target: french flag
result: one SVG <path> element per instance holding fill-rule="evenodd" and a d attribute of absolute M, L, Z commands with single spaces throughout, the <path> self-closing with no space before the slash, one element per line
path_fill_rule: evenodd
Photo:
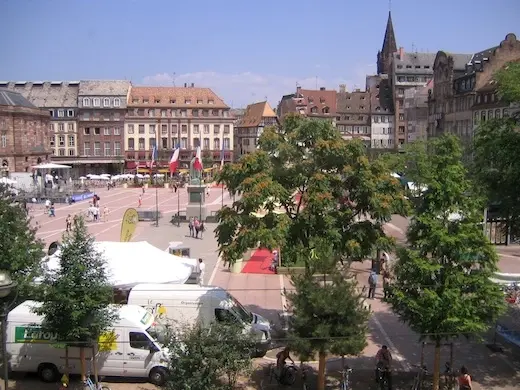
<path fill-rule="evenodd" d="M 152 149 L 151 161 L 150 168 L 150 172 L 152 171 L 154 163 L 158 160 L 158 150 L 156 145 L 154 145 Z"/>
<path fill-rule="evenodd" d="M 179 156 L 179 150 L 180 148 L 178 144 L 173 153 L 169 163 L 169 169 L 171 174 L 175 173 L 176 169 L 177 169 Z"/>
<path fill-rule="evenodd" d="M 195 170 L 200 171 L 204 168 L 203 167 L 201 155 L 201 148 L 199 145 L 196 150 L 196 152 L 194 164 L 193 166 Z"/>

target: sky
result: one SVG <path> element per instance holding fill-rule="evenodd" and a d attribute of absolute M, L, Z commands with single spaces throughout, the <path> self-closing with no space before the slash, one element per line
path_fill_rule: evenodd
<path fill-rule="evenodd" d="M 257 101 L 267 100 L 275 106 L 284 94 L 294 93 L 297 84 L 310 89 L 322 87 L 338 89 L 339 84 L 346 84 L 348 90 L 365 87 L 365 75 L 376 73 L 376 56 L 382 45 L 390 4 L 388 0 L 330 0 L 321 2 L 314 0 L 223 0 L 0 0 L 0 80 L 21 81 L 65 81 L 93 79 L 126 79 L 137 85 L 183 86 L 186 82 L 201 87 L 210 87 L 232 107 L 238 108 Z M 497 45 L 511 31 L 520 38 L 520 0 L 393 0 L 391 4 L 392 16 L 398 46 L 404 47 L 405 51 L 472 53 Z"/>

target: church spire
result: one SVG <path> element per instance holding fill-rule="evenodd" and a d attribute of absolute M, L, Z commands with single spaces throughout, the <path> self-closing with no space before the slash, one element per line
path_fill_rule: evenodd
<path fill-rule="evenodd" d="M 397 52 L 397 45 L 393 25 L 392 20 L 391 11 L 389 11 L 387 23 L 384 38 L 383 45 L 381 50 L 378 54 L 378 74 L 388 73 L 391 57 L 393 53 Z"/>

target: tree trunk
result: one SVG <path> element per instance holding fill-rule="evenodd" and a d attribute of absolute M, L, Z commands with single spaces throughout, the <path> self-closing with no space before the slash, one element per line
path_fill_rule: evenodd
<path fill-rule="evenodd" d="M 318 390 L 325 390 L 325 379 L 326 357 L 326 353 L 321 351 L 320 350 L 319 357 L 318 378 Z"/>
<path fill-rule="evenodd" d="M 440 378 L 440 365 L 441 345 L 439 341 L 436 341 L 434 352 L 434 356 L 433 377 L 433 390 L 439 390 Z"/>
<path fill-rule="evenodd" d="M 98 348 L 97 343 L 94 343 L 93 347 L 92 345 L 92 369 L 93 371 L 96 388 L 98 388 L 99 379 L 98 375 L 97 358 L 97 354 Z"/>
<path fill-rule="evenodd" d="M 80 361 L 81 375 L 81 379 L 82 381 L 86 381 L 86 367 L 85 350 L 83 346 L 80 346 Z"/>

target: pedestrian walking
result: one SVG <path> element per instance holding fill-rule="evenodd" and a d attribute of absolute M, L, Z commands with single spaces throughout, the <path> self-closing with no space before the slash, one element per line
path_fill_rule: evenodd
<path fill-rule="evenodd" d="M 142 195 L 139 195 L 138 202 L 138 208 L 140 208 L 142 204 Z M 144 186 L 143 189 L 144 191 Z"/>
<path fill-rule="evenodd" d="M 66 232 L 70 232 L 72 227 L 72 218 L 70 214 L 69 213 L 66 219 Z"/>
<path fill-rule="evenodd" d="M 49 217 L 53 217 L 57 216 L 55 214 L 55 208 L 54 203 L 51 202 L 51 204 L 49 210 Z"/>
<path fill-rule="evenodd" d="M 377 274 L 375 270 L 376 269 L 372 269 L 368 279 L 369 288 L 368 293 L 368 298 L 370 299 L 374 299 L 375 297 L 375 292 L 377 285 Z"/>
<path fill-rule="evenodd" d="M 382 271 L 382 275 L 383 289 L 384 298 L 385 300 L 388 296 L 388 286 L 390 278 L 390 274 L 388 270 L 387 271 L 386 269 Z"/>
<path fill-rule="evenodd" d="M 205 263 L 204 263 L 202 258 L 199 258 L 198 261 L 199 262 L 198 267 L 199 273 L 198 282 L 199 286 L 202 286 L 205 272 Z"/>
<path fill-rule="evenodd" d="M 103 222 L 108 222 L 109 210 L 107 206 L 104 206 L 103 211 Z"/>
<path fill-rule="evenodd" d="M 189 220 L 189 225 L 188 223 L 190 237 L 193 237 L 194 235 L 194 219 L 192 216 Z"/>

